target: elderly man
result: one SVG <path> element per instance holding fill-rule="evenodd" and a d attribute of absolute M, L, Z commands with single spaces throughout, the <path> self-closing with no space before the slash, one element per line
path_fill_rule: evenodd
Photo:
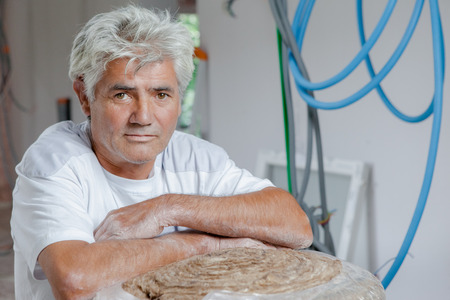
<path fill-rule="evenodd" d="M 221 249 L 236 247 L 276 247 L 305 248 L 312 243 L 312 234 L 307 217 L 290 194 L 236 166 L 221 148 L 192 136 L 175 131 L 177 120 L 181 110 L 180 101 L 193 72 L 193 46 L 188 31 L 166 12 L 155 12 L 135 6 L 129 6 L 109 13 L 97 15 L 88 22 L 74 40 L 70 63 L 70 76 L 82 109 L 88 120 L 80 124 L 62 122 L 48 128 L 27 151 L 17 168 L 18 178 L 13 195 L 14 205 L 11 223 L 15 254 L 15 279 L 17 299 L 78 299 L 89 298 L 102 289 L 172 262 Z"/>

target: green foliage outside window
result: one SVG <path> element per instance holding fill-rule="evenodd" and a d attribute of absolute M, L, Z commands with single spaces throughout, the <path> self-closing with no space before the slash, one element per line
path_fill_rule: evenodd
<path fill-rule="evenodd" d="M 182 112 L 179 119 L 178 125 L 179 129 L 187 129 L 191 125 L 192 119 L 192 111 L 195 99 L 195 90 L 196 76 L 198 64 L 198 59 L 194 57 L 194 62 L 195 68 L 194 73 L 192 79 L 187 88 L 184 97 L 182 104 Z M 195 14 L 181 14 L 177 17 L 189 30 L 193 39 L 195 48 L 200 46 L 200 37 L 198 16 Z"/>

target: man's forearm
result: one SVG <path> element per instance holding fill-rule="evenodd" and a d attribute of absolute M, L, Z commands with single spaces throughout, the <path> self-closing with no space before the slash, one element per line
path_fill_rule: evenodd
<path fill-rule="evenodd" d="M 246 237 L 260 240 L 276 245 L 294 248 L 306 248 L 312 243 L 312 233 L 308 218 L 296 201 L 288 192 L 278 188 L 267 188 L 260 191 L 245 194 L 221 197 L 175 194 L 168 194 L 119 209 L 111 212 L 99 226 L 96 230 L 95 235 L 96 240 L 112 239 L 149 238 L 156 236 L 167 226 L 183 226 L 201 231 L 223 236 L 234 237 Z"/>
<path fill-rule="evenodd" d="M 201 233 L 187 232 L 171 234 L 157 238 L 151 239 L 119 240 L 107 240 L 90 244 L 80 241 L 65 241 L 53 244 L 44 249 L 41 253 L 38 260 L 44 271 L 51 285 L 56 299 L 85 299 L 91 297 L 102 288 L 116 284 L 156 268 L 194 255 L 206 253 L 216 250 L 219 246 L 218 239 Z"/>
<path fill-rule="evenodd" d="M 267 188 L 263 190 L 252 193 L 227 197 L 209 197 L 178 195 L 168 195 L 165 201 L 169 211 L 167 215 L 167 226 L 175 225 L 184 226 L 198 230 L 220 235 L 234 237 L 248 237 L 264 241 L 272 244 L 295 248 L 306 248 L 312 243 L 312 234 L 308 218 L 292 196 L 288 193 L 278 188 Z"/>

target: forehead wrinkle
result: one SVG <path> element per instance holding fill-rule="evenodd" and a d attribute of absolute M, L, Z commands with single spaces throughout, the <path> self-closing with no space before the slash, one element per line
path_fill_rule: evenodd
<path fill-rule="evenodd" d="M 164 61 L 157 61 L 145 64 L 140 64 L 138 59 L 129 59 L 123 58 L 112 61 L 108 66 L 109 72 L 108 76 L 112 80 L 106 90 L 113 91 L 121 90 L 126 91 L 136 91 L 142 87 L 148 92 L 165 92 L 174 94 L 178 92 L 178 82 L 175 75 L 175 81 L 171 83 L 171 78 L 167 78 L 166 73 L 157 73 L 149 78 L 143 78 L 137 79 L 140 77 L 139 73 L 144 67 L 148 67 L 152 68 L 154 66 L 160 65 L 164 63 Z M 125 62 L 121 67 L 117 68 L 119 64 Z M 134 82 L 136 78 L 139 82 Z"/>

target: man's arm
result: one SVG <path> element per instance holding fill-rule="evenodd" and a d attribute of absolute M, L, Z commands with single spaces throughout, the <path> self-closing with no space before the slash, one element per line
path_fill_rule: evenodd
<path fill-rule="evenodd" d="M 55 243 L 48 246 L 39 254 L 38 261 L 47 277 L 52 288 L 53 293 L 56 299 L 90 299 L 101 289 L 127 280 L 136 276 L 170 263 L 196 255 L 207 253 L 221 249 L 239 247 L 265 248 L 269 246 L 255 240 L 234 238 L 220 238 L 203 233 L 189 232 L 174 233 L 151 239 L 113 240 L 106 240 L 90 244 L 82 241 L 64 241 Z"/>
<path fill-rule="evenodd" d="M 97 229 L 95 233 L 96 240 L 113 239 L 147 238 L 155 236 L 168 226 L 183 226 L 197 230 L 227 237 L 245 237 L 260 240 L 275 245 L 293 248 L 306 248 L 312 244 L 312 234 L 308 218 L 296 201 L 289 193 L 279 188 L 270 187 L 259 191 L 246 194 L 222 197 L 212 197 L 189 195 L 168 194 L 133 205 L 121 208 L 111 212 Z"/>

